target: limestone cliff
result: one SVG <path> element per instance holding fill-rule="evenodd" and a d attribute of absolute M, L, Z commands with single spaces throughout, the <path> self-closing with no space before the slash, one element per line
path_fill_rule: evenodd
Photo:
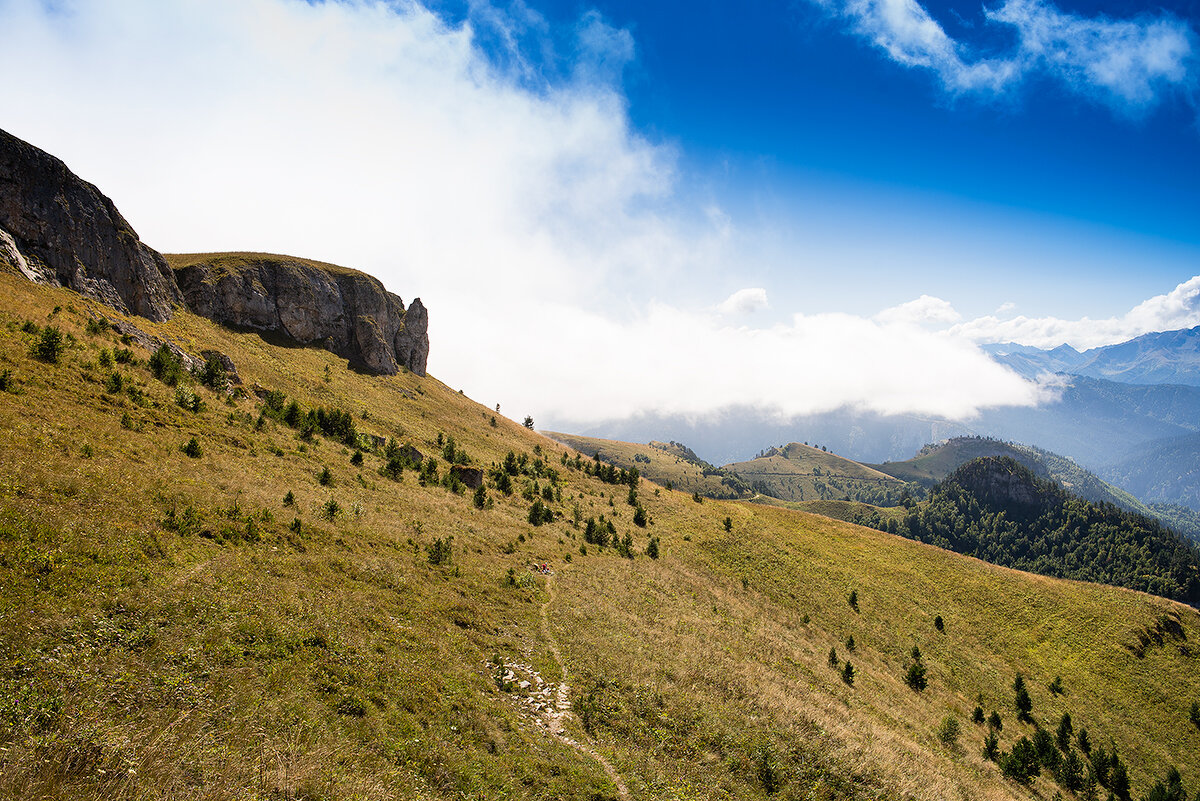
<path fill-rule="evenodd" d="M 34 281 L 68 287 L 126 313 L 133 313 L 158 321 L 170 318 L 173 305 L 183 300 L 163 256 L 141 242 L 136 233 L 111 202 L 96 187 L 73 174 L 62 161 L 0 129 L 0 256 Z"/>
<path fill-rule="evenodd" d="M 188 307 L 196 313 L 226 325 L 274 333 L 301 344 L 323 346 L 374 373 L 393 374 L 402 366 L 424 376 L 429 349 L 427 312 L 418 298 L 407 309 L 399 297 L 386 291 L 380 281 L 363 273 L 324 263 L 292 257 L 252 253 L 172 255 L 167 256 Z"/>
<path fill-rule="evenodd" d="M 324 346 L 373 373 L 394 374 L 402 366 L 424 376 L 429 349 L 427 312 L 418 298 L 406 309 L 400 298 L 386 291 L 378 280 L 359 272 L 310 260 L 262 254 L 206 254 L 166 258 L 141 242 L 110 200 L 91 184 L 75 176 L 63 162 L 0 129 L 0 266 L 6 263 L 34 281 L 68 287 L 120 311 L 159 321 L 170 319 L 175 305 L 185 304 L 193 312 L 229 326 L 273 333 L 300 344 Z"/>

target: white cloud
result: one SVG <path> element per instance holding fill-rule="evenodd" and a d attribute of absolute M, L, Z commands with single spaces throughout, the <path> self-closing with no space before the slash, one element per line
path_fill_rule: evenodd
<path fill-rule="evenodd" d="M 881 323 L 901 323 L 921 325 L 954 323 L 960 320 L 961 316 L 950 303 L 942 299 L 922 294 L 919 298 L 881 311 L 874 318 Z"/>
<path fill-rule="evenodd" d="M 1158 100 L 1161 87 L 1181 83 L 1189 79 L 1187 64 L 1193 50 L 1194 34 L 1185 23 L 1168 17 L 1116 20 L 1104 18 L 1086 18 L 1062 12 L 1040 0 L 1008 0 L 1000 8 L 985 12 L 988 19 L 1011 25 L 1016 29 L 1025 59 L 1055 75 L 1077 91 L 1099 93 L 1115 105 L 1126 109 L 1146 106 Z"/>
<path fill-rule="evenodd" d="M 998 91 L 1016 75 L 1017 63 L 1005 60 L 982 60 L 968 64 L 961 55 L 961 48 L 928 13 L 925 8 L 913 0 L 847 0 L 841 12 L 854 21 L 855 30 L 888 53 L 892 59 L 905 66 L 929 68 L 937 73 L 946 87 L 953 91 L 976 90 Z"/>
<path fill-rule="evenodd" d="M 466 23 L 454 26 L 416 2 L 306 2 L 295 0 L 83 0 L 51 9 L 38 0 L 0 0 L 0 74 L 22 76 L 6 85 L 0 125 L 54 154 L 110 195 L 150 245 L 172 251 L 262 250 L 297 254 L 367 270 L 405 298 L 421 295 L 431 313 L 431 373 L 489 405 L 499 401 L 514 412 L 592 420 L 652 410 L 696 414 L 742 404 L 790 415 L 847 406 L 878 411 L 968 416 L 982 406 L 1036 403 L 1043 391 L 990 360 L 972 344 L 913 324 L 955 320 L 949 303 L 924 297 L 872 319 L 834 314 L 797 316 L 784 326 L 736 329 L 680 290 L 741 271 L 737 226 L 719 204 L 676 196 L 676 155 L 671 144 L 650 141 L 632 129 L 617 76 L 636 53 L 631 36 L 589 13 L 564 36 L 519 4 L 502 13 L 475 2 Z M 720 311 L 747 312 L 766 308 L 766 291 L 753 287 L 731 295 Z M 935 35 L 918 19 L 906 46 Z"/>
<path fill-rule="evenodd" d="M 762 288 L 745 288 L 735 292 L 717 306 L 717 311 L 723 315 L 742 315 L 768 309 L 769 305 L 766 290 Z"/>
<path fill-rule="evenodd" d="M 1136 112 L 1159 103 L 1167 91 L 1196 92 L 1197 75 L 1193 71 L 1196 34 L 1187 23 L 1164 13 L 1120 20 L 1098 17 L 1090 18 L 1062 12 L 1044 0 L 1007 0 L 997 9 L 984 9 L 984 20 L 1012 27 L 1018 40 L 1007 54 L 988 57 L 976 55 L 969 44 L 953 39 L 917 0 L 844 0 L 840 5 L 814 0 L 818 4 L 849 19 L 855 32 L 875 44 L 901 65 L 932 70 L 950 93 L 978 92 L 998 94 L 1011 88 L 1032 72 L 1045 72 L 1080 94 L 1095 98 L 1125 113 Z"/>
<path fill-rule="evenodd" d="M 1149 332 L 1183 329 L 1200 325 L 1200 275 L 1180 284 L 1170 292 L 1150 298 L 1119 317 L 1093 319 L 1086 317 L 1076 320 L 1065 320 L 1054 317 L 1033 318 L 1022 316 L 1006 319 L 993 315 L 977 318 L 952 327 L 947 332 L 952 336 L 965 338 L 979 343 L 1010 342 L 1044 348 L 1051 348 L 1066 343 L 1079 350 L 1122 342 Z"/>

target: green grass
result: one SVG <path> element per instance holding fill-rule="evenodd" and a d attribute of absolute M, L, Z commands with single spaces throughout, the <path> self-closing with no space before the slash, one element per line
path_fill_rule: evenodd
<path fill-rule="evenodd" d="M 679 444 L 655 441 L 644 444 L 633 443 L 555 432 L 543 432 L 547 436 L 590 457 L 599 453 L 602 460 L 627 469 L 636 468 L 643 477 L 660 485 L 710 498 L 722 498 L 726 499 L 750 496 L 749 487 L 701 460 L 689 449 Z"/>
<path fill-rule="evenodd" d="M 760 492 L 782 500 L 793 502 L 849 498 L 856 499 L 886 500 L 902 491 L 902 482 L 875 469 L 804 444 L 792 443 L 781 448 L 772 448 L 764 455 L 749 461 L 730 464 L 726 466 L 756 487 Z"/>
<path fill-rule="evenodd" d="M 252 252 L 222 252 L 220 253 L 163 254 L 172 270 L 178 270 L 197 264 L 204 264 L 212 266 L 214 280 L 225 274 L 237 275 L 249 268 L 257 267 L 263 264 L 291 265 L 311 268 L 334 275 L 369 277 L 357 270 L 319 261 L 291 256 Z"/>
<path fill-rule="evenodd" d="M 575 713 L 566 733 L 609 759 L 636 798 L 824 798 L 1049 798 L 1055 787 L 1043 777 L 1029 790 L 1006 781 L 978 754 L 983 732 L 967 722 L 977 694 L 1004 716 L 1003 748 L 1032 730 L 1014 720 L 1009 687 L 1016 670 L 1027 676 L 1036 718 L 1048 725 L 1065 710 L 1100 743 L 1116 742 L 1140 794 L 1173 763 L 1196 788 L 1199 733 L 1186 720 L 1196 695 L 1198 617 L 1192 609 L 1121 589 L 1030 576 L 817 515 L 749 503 L 705 501 L 643 481 L 637 493 L 651 520 L 644 530 L 633 525 L 626 487 L 605 484 L 561 463 L 576 452 L 500 417 L 431 377 L 362 375 L 323 349 L 281 348 L 184 313 L 166 324 L 136 323 L 192 352 L 212 347 L 232 357 L 246 394 L 228 398 L 196 384 L 202 410 L 185 410 L 145 366 L 150 353 L 134 345 L 135 364 L 100 367 L 99 352 L 120 344 L 112 332 L 86 333 L 87 300 L 0 274 L 0 370 L 11 370 L 13 385 L 0 399 L 0 798 L 167 799 L 612 798 L 617 790 L 594 759 L 546 735 L 487 665 L 498 657 L 556 680 L 559 665 L 541 628 L 541 607 L 568 670 Z M 556 520 L 535 528 L 528 523 L 527 476 L 516 476 L 511 498 L 488 485 L 489 509 L 405 470 L 399 483 L 379 474 L 384 459 L 373 449 L 352 466 L 353 448 L 265 419 L 255 388 L 283 391 L 303 406 L 348 409 L 360 432 L 413 445 L 429 457 L 448 436 L 485 470 L 512 451 L 557 469 Z M 583 518 L 604 515 L 634 537 L 634 559 L 582 544 L 575 508 Z M 31 359 L 24 321 L 59 326 L 71 343 L 57 365 Z M 1133 648 L 1164 614 L 1179 620 L 1188 639 L 1134 652 Z M 918 643 L 929 671 L 929 689 L 918 695 L 903 684 L 905 658 Z M 827 652 L 855 640 L 853 687 L 825 664 Z M 948 713 L 965 722 L 960 749 L 944 746 L 936 731 Z M 552 565 L 554 593 L 525 567 L 534 561 Z M 431 565 L 429 549 L 453 537 L 449 561 Z M 659 560 L 643 555 L 650 535 L 663 543 Z M 194 460 L 179 450 L 193 436 L 203 448 Z M 1045 687 L 1060 674 L 1067 694 L 1053 697 Z M 108 392 L 112 369 L 122 372 L 122 392 Z M 342 510 L 330 521 L 321 512 L 332 498 Z M 328 465 L 333 485 L 317 480 Z"/>

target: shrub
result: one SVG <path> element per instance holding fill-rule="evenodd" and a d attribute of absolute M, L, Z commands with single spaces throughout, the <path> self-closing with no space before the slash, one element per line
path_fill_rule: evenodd
<path fill-rule="evenodd" d="M 660 554 L 659 537 L 651 537 L 646 548 L 646 555 L 653 559 L 658 559 Z"/>
<path fill-rule="evenodd" d="M 919 692 L 927 688 L 926 667 L 919 661 L 911 663 L 907 671 L 905 677 L 906 684 L 915 691 Z M 982 720 L 982 711 L 980 714 Z"/>
<path fill-rule="evenodd" d="M 728 516 L 726 516 L 723 521 L 723 527 L 726 532 L 730 532 L 733 526 L 731 518 Z"/>
<path fill-rule="evenodd" d="M 444 540 L 440 538 L 435 539 L 433 543 L 426 547 L 427 556 L 428 560 L 431 565 L 446 565 L 451 562 L 453 551 L 453 536 L 447 536 Z"/>
<path fill-rule="evenodd" d="M 176 404 L 182 408 L 197 413 L 202 412 L 204 408 L 204 404 L 200 396 L 183 386 L 176 386 L 175 397 Z"/>
<path fill-rule="evenodd" d="M 1022 674 L 1018 672 L 1015 677 L 1013 685 L 1014 695 L 1014 704 L 1018 714 L 1018 720 L 1025 722 L 1032 722 L 1032 718 L 1030 713 L 1032 708 L 1032 701 L 1026 688 Z"/>
<path fill-rule="evenodd" d="M 554 512 L 539 499 L 534 501 L 528 513 L 528 522 L 536 527 L 553 521 L 554 517 Z"/>
<path fill-rule="evenodd" d="M 331 472 L 327 466 L 324 466 L 322 470 L 318 475 L 318 481 L 321 486 L 333 486 L 334 480 Z"/>
<path fill-rule="evenodd" d="M 293 491 L 289 490 L 286 494 L 283 499 L 283 506 L 287 507 L 295 505 L 295 497 Z"/>
<path fill-rule="evenodd" d="M 228 377 L 227 372 L 223 364 L 215 358 L 210 357 L 205 360 L 204 365 L 196 370 L 195 377 L 203 385 L 218 391 L 225 390 L 228 385 Z"/>
<path fill-rule="evenodd" d="M 1165 782 L 1160 780 L 1154 784 L 1146 797 L 1144 801 L 1187 801 L 1187 794 L 1182 785 L 1182 778 L 1177 768 L 1171 766 L 1167 773 Z"/>
<path fill-rule="evenodd" d="M 45 362 L 54 364 L 58 363 L 67 346 L 67 342 L 62 333 L 56 326 L 47 326 L 41 333 L 39 337 L 31 347 L 30 353 L 33 357 Z"/>
<path fill-rule="evenodd" d="M 853 685 L 854 681 L 855 670 L 849 660 L 847 660 L 844 665 L 841 675 L 842 681 L 848 685 Z"/>
<path fill-rule="evenodd" d="M 90 335 L 99 335 L 109 330 L 110 326 L 108 319 L 100 318 L 89 319 L 85 326 L 85 331 Z"/>
<path fill-rule="evenodd" d="M 998 735 L 994 729 L 989 729 L 984 738 L 982 753 L 985 759 L 992 761 L 996 761 L 998 754 Z"/>
<path fill-rule="evenodd" d="M 1052 770 L 1056 768 L 1060 759 L 1060 754 L 1056 747 L 1053 737 L 1044 729 L 1039 727 L 1035 730 L 1032 741 L 1037 752 L 1040 764 L 1044 767 Z"/>
<path fill-rule="evenodd" d="M 1084 765 L 1077 752 L 1073 750 L 1067 750 L 1065 756 L 1061 759 L 1055 772 L 1056 779 L 1061 786 L 1072 792 L 1077 792 L 1083 788 L 1084 780 Z"/>
<path fill-rule="evenodd" d="M 121 364 L 130 364 L 133 360 L 133 351 L 127 348 L 113 348 L 113 358 L 116 363 Z"/>
<path fill-rule="evenodd" d="M 120 372 L 114 370 L 108 376 L 105 382 L 105 392 L 109 394 L 118 394 L 122 392 L 124 388 L 124 381 Z"/>
<path fill-rule="evenodd" d="M 97 359 L 99 365 L 104 368 L 111 368 L 114 362 L 111 351 L 107 348 L 102 348 L 99 353 Z"/>
<path fill-rule="evenodd" d="M 633 517 L 633 523 L 637 526 L 642 528 L 646 527 L 648 521 L 646 513 L 643 507 L 639 504 L 635 509 Z"/>
<path fill-rule="evenodd" d="M 476 489 L 473 496 L 473 504 L 478 509 L 485 509 L 488 500 L 485 486 L 482 485 Z"/>
<path fill-rule="evenodd" d="M 190 458 L 200 458 L 203 454 L 203 450 L 196 437 L 192 436 L 181 448 L 182 452 Z"/>
<path fill-rule="evenodd" d="M 958 719 L 953 715 L 948 715 L 942 721 L 938 728 L 937 735 L 940 741 L 944 744 L 951 747 L 956 746 L 960 732 L 960 725 Z"/>
<path fill-rule="evenodd" d="M 1073 726 L 1071 717 L 1069 712 L 1064 712 L 1057 727 L 1056 736 L 1056 744 L 1061 751 L 1066 752 L 1070 749 L 1073 733 Z"/>
<path fill-rule="evenodd" d="M 1037 751 L 1033 744 L 1028 738 L 1023 736 L 1013 745 L 1012 750 L 1001 755 L 998 760 L 1002 773 L 1008 778 L 1023 784 L 1027 784 L 1035 777 L 1040 774 L 1041 764 Z"/>
<path fill-rule="evenodd" d="M 182 362 L 165 343 L 157 349 L 148 362 L 149 369 L 154 377 L 169 386 L 176 386 L 183 376 Z"/>
<path fill-rule="evenodd" d="M 340 514 L 341 510 L 340 504 L 333 498 L 329 498 L 322 507 L 321 512 L 322 516 L 327 520 L 332 521 Z"/>
<path fill-rule="evenodd" d="M 361 450 L 356 450 L 354 454 L 350 457 L 350 464 L 356 466 L 362 466 L 364 459 L 363 454 Z"/>

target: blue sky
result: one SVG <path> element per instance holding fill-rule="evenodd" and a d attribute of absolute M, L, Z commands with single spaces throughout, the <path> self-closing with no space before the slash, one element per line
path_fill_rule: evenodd
<path fill-rule="evenodd" d="M 875 294 L 799 270 L 797 284 L 819 288 L 818 301 L 865 313 L 903 286 L 956 295 L 958 304 L 984 314 L 998 297 L 1032 314 L 1118 314 L 1137 293 L 1183 281 L 1194 275 L 1200 232 L 1200 157 L 1195 54 L 1185 57 L 1186 75 L 1150 78 L 1151 97 L 1134 100 L 1111 96 L 1083 79 L 1036 67 L 996 91 L 949 90 L 935 69 L 902 64 L 828 5 L 802 1 L 786 3 L 607 3 L 595 6 L 615 25 L 633 32 L 638 48 L 625 78 L 632 119 L 642 128 L 679 142 L 691 169 L 718 182 L 727 209 L 771 221 L 778 230 L 814 215 L 858 239 L 867 226 L 890 244 L 920 256 L 906 260 L 897 277 L 842 248 L 847 268 L 878 275 Z M 984 4 L 940 3 L 923 7 L 969 59 L 1010 58 L 1018 47 L 1012 26 L 986 20 Z M 1150 12 L 1131 3 L 1046 6 L 1059 16 L 1100 26 L 1144 28 L 1162 25 L 1195 41 L 1196 3 Z M 1007 253 L 1001 262 L 972 269 L 972 243 Z M 545 5 L 545 13 L 564 22 L 581 13 L 578 3 Z M 926 254 L 928 240 L 945 238 L 945 219 L 954 230 L 953 244 Z M 1036 257 L 1012 246 L 1014 238 L 1035 241 Z M 805 242 L 782 238 L 777 247 L 802 250 Z"/>
<path fill-rule="evenodd" d="M 1148 98 L 1125 99 L 1078 75 L 1068 78 L 1036 65 L 999 89 L 956 91 L 945 86 L 936 69 L 903 64 L 863 34 L 829 2 L 640 2 L 613 0 L 589 3 L 532 0 L 526 4 L 553 28 L 569 30 L 590 10 L 631 35 L 634 50 L 622 78 L 632 124 L 652 138 L 676 143 L 694 189 L 719 194 L 728 212 L 782 227 L 811 213 L 838 214 L 853 227 L 919 228 L 948 215 L 961 237 L 977 230 L 983 239 L 1031 237 L 1056 252 L 1051 271 L 1043 261 L 1023 265 L 1018 248 L 1006 268 L 1030 283 L 999 302 L 1018 302 L 1033 313 L 1119 314 L 1136 294 L 1167 289 L 1195 274 L 1200 244 L 1200 128 L 1197 124 L 1197 65 L 1195 52 L 1180 59 L 1185 76 L 1150 76 Z M 986 19 L 983 3 L 929 3 L 923 8 L 959 46 L 966 60 L 1011 57 L 1018 49 L 1013 25 Z M 1181 3 L 1152 9 L 1118 2 L 1044 6 L 1074 22 L 1148 29 L 1160 24 L 1195 41 L 1199 4 Z M 997 287 L 954 277 L 964 267 L 936 254 L 923 269 L 908 268 L 904 279 L 954 288 L 960 302 L 983 313 Z M 880 302 L 895 282 L 883 281 L 887 288 L 863 300 L 861 312 Z M 450 19 L 471 17 L 460 3 L 441 6 Z M 552 81 L 558 64 L 536 64 Z M 830 286 L 830 296 L 850 299 Z M 1063 304 L 1066 290 L 1078 296 Z M 1102 39 L 1103 29 L 1087 32 Z"/>
<path fill-rule="evenodd" d="M 1053 382 L 1031 383 L 993 364 L 977 345 L 997 341 L 1089 347 L 1200 323 L 1200 129 L 1197 123 L 1200 11 L 1195 3 L 1144 9 L 1126 4 L 1051 5 L 1043 0 L 1005 0 L 992 5 L 920 4 L 913 0 L 803 0 L 771 3 L 350 0 L 0 0 L 0 74 L 23 76 L 6 86 L 0 126 L 53 153 L 110 195 L 148 244 L 164 251 L 260 250 L 295 254 L 364 269 L 407 300 L 420 295 L 431 312 L 431 372 L 489 406 L 498 402 L 544 421 L 605 419 L 646 412 L 700 417 L 747 405 L 785 416 L 845 407 L 965 418 L 986 406 L 1038 404 L 1054 397 Z"/>

